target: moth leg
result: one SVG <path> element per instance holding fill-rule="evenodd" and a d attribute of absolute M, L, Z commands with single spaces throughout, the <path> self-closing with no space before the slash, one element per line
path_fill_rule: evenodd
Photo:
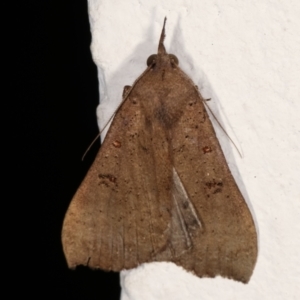
<path fill-rule="evenodd" d="M 132 87 L 128 85 L 124 86 L 122 97 L 124 99 L 127 95 L 128 92 Z"/>
<path fill-rule="evenodd" d="M 198 85 L 194 85 L 195 88 L 198 92 L 199 90 L 199 89 Z M 206 99 L 202 99 L 205 101 L 209 101 L 212 99 L 210 98 Z"/>

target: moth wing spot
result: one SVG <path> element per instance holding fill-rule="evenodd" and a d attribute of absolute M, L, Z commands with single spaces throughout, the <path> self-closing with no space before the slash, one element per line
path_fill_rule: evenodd
<path fill-rule="evenodd" d="M 121 146 L 121 142 L 117 140 L 113 141 L 112 145 L 117 148 L 120 148 Z"/>
<path fill-rule="evenodd" d="M 115 184 L 113 185 L 117 186 L 117 179 L 114 175 L 110 174 L 98 174 L 98 177 L 100 180 L 98 184 L 98 185 L 103 184 L 107 187 L 111 186 L 110 185 L 110 183 Z M 113 190 L 115 191 L 114 188 Z"/>
<path fill-rule="evenodd" d="M 222 189 L 221 188 L 217 188 L 213 193 L 214 194 L 221 193 Z"/>
<path fill-rule="evenodd" d="M 206 146 L 202 148 L 204 154 L 206 154 L 212 152 L 212 148 L 208 146 Z"/>

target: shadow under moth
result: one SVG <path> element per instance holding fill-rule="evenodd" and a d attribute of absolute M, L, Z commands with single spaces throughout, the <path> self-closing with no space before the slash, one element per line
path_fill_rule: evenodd
<path fill-rule="evenodd" d="M 165 35 L 165 19 L 156 55 L 151 55 L 147 61 L 147 68 L 131 87 L 125 87 L 122 104 L 117 111 L 103 143 L 94 162 L 72 200 L 65 217 L 62 232 L 63 249 L 70 269 L 80 265 L 111 271 L 134 268 L 143 263 L 155 261 L 166 261 L 173 262 L 200 277 L 214 277 L 219 275 L 246 283 L 249 281 L 255 265 L 257 256 L 257 237 L 254 223 L 248 207 L 231 174 L 212 125 L 204 106 L 205 101 L 192 81 L 179 67 L 177 56 L 167 53 L 163 44 Z"/>

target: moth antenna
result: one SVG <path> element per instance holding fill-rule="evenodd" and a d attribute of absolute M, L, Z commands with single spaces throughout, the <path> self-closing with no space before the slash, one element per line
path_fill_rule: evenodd
<path fill-rule="evenodd" d="M 115 115 L 121 107 L 130 94 L 132 90 L 140 79 L 151 69 L 153 64 L 149 65 L 146 70 L 137 78 L 128 91 L 119 105 L 111 116 L 97 135 L 88 147 L 84 153 L 82 157 L 82 162 L 90 149 L 96 141 L 100 136 L 101 134 L 105 129 L 114 117 Z"/>
<path fill-rule="evenodd" d="M 83 161 L 87 153 L 95 142 L 99 137 L 101 135 L 101 131 L 100 131 L 88 147 L 84 153 L 81 159 Z"/>
<path fill-rule="evenodd" d="M 147 67 L 147 68 L 136 80 L 131 87 L 127 93 L 124 97 L 122 101 L 106 123 L 105 124 L 104 126 L 97 135 L 84 153 L 82 157 L 82 161 L 83 160 L 87 153 L 101 134 L 105 129 L 111 121 L 120 108 L 128 97 L 138 81 L 152 68 L 153 64 Z M 158 50 L 158 54 L 166 54 L 166 52 L 163 42 L 164 44 L 165 32 L 165 27 L 167 19 L 165 16 L 163 26 L 159 42 Z"/>
<path fill-rule="evenodd" d="M 164 22 L 160 38 L 159 43 L 158 50 L 158 54 L 166 54 L 166 51 L 164 45 L 165 31 L 165 27 L 167 19 L 165 16 L 164 21 Z"/>
<path fill-rule="evenodd" d="M 208 104 L 207 105 L 206 101 L 203 101 L 205 106 L 206 106 L 218 124 L 222 130 L 227 136 L 231 142 L 232 143 L 239 154 L 241 158 L 243 157 L 241 153 L 236 145 L 232 139 L 221 124 L 213 112 L 210 108 Z"/>

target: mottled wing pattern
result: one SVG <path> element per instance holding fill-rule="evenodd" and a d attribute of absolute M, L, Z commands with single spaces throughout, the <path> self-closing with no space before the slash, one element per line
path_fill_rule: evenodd
<path fill-rule="evenodd" d="M 167 247 L 170 234 L 170 227 L 172 200 L 170 192 L 172 174 L 168 159 L 168 146 L 163 147 L 159 145 L 165 134 L 162 129 L 151 125 L 145 116 L 141 102 L 130 96 L 117 113 L 108 132 L 103 144 L 90 170 L 73 198 L 65 218 L 62 235 L 64 251 L 70 268 L 81 264 L 96 268 L 118 271 L 127 268 L 132 268 L 143 262 L 155 260 L 155 256 Z M 156 151 L 159 146 L 160 151 Z"/>
<path fill-rule="evenodd" d="M 174 139 L 172 140 L 174 163 L 174 167 L 179 175 L 188 197 L 203 225 L 202 230 L 194 231 L 191 236 L 193 248 L 175 261 L 187 269 L 194 271 L 199 277 L 206 276 L 213 277 L 217 274 L 244 282 L 248 282 L 253 271 L 257 255 L 257 238 L 254 223 L 250 212 L 232 176 L 211 123 L 204 107 L 204 101 L 190 80 L 190 88 L 195 91 L 186 102 L 186 106 L 180 119 L 174 127 L 173 132 Z M 178 70 L 182 77 L 187 77 L 184 73 Z"/>

